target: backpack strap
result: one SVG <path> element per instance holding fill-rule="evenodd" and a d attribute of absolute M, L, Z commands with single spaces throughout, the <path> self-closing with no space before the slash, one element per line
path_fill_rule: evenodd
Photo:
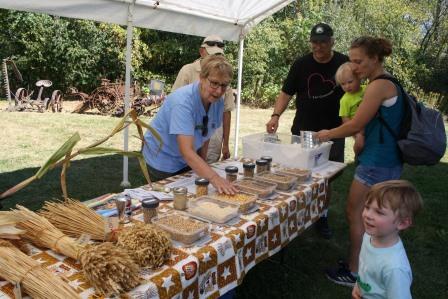
<path fill-rule="evenodd" d="M 409 109 L 406 104 L 407 100 L 407 98 L 404 90 L 398 79 L 390 75 L 386 74 L 382 74 L 373 79 L 371 82 L 375 80 L 380 79 L 388 80 L 395 84 L 395 85 L 399 87 L 401 94 L 404 110 Z M 391 127 L 382 116 L 381 111 L 379 108 L 376 116 L 380 122 L 389 132 L 395 139 L 395 140 L 399 140 L 399 135 L 393 131 Z M 384 142 L 383 132 L 381 128 L 380 130 L 380 143 L 383 144 Z"/>

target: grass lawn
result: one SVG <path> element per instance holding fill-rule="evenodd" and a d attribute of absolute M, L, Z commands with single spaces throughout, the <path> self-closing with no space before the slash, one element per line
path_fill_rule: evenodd
<path fill-rule="evenodd" d="M 352 149 L 352 141 L 347 137 L 346 154 L 347 169 L 333 184 L 334 192 L 330 210 L 330 223 L 335 233 L 331 240 L 322 240 L 312 229 L 297 238 L 285 249 L 283 266 L 279 254 L 259 264 L 247 274 L 242 285 L 237 290 L 237 298 L 350 298 L 351 289 L 334 285 L 325 278 L 322 271 L 326 266 L 334 264 L 336 260 L 346 256 L 348 245 L 348 228 L 345 218 L 345 199 L 354 172 Z M 0 101 L 0 126 L 1 130 L 0 155 L 0 193 L 33 175 L 55 150 L 76 131 L 80 132 L 81 140 L 76 148 L 88 145 L 106 136 L 118 121 L 118 119 L 90 114 L 82 115 L 67 113 L 7 112 L 3 110 L 8 104 L 4 101 Z M 403 178 L 413 182 L 423 196 L 425 209 L 416 219 L 415 227 L 403 233 L 402 237 L 413 269 L 414 280 L 413 287 L 413 298 L 448 298 L 448 216 L 448 154 L 441 163 L 432 167 L 405 167 Z M 82 157 L 72 162 L 67 175 L 68 193 L 74 198 L 86 200 L 108 192 L 118 192 L 123 189 L 119 186 L 122 176 L 122 156 L 109 155 L 105 156 Z M 60 169 L 55 169 L 42 178 L 2 202 L 4 209 L 8 209 L 19 203 L 31 209 L 39 209 L 45 200 L 62 197 L 59 182 Z M 241 111 L 240 136 L 262 131 L 272 111 L 243 107 Z M 144 183 L 137 161 L 130 159 L 130 180 L 134 188 Z M 294 112 L 289 110 L 282 116 L 279 131 L 288 133 Z M 122 147 L 122 136 L 118 135 L 108 142 L 107 146 Z M 131 137 L 130 148 L 137 150 L 141 143 L 135 138 Z M 70 111 L 74 104 L 66 103 L 65 109 Z M 137 135 L 132 129 L 130 135 Z"/>

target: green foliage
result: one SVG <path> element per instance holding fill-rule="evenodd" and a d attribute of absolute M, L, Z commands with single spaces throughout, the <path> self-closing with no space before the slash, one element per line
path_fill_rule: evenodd
<path fill-rule="evenodd" d="M 267 108 L 273 104 L 291 65 L 296 58 L 309 52 L 309 33 L 312 26 L 319 22 L 329 23 L 335 31 L 335 50 L 347 54 L 351 41 L 361 35 L 383 36 L 393 42 L 393 54 L 386 62 L 386 69 L 398 77 L 410 91 L 422 94 L 438 93 L 438 106 L 445 110 L 448 90 L 448 2 L 444 0 L 427 1 L 393 0 L 346 0 L 342 1 L 326 0 L 297 0 L 256 26 L 245 39 L 242 102 L 248 104 Z M 126 29 L 121 26 L 61 18 L 54 18 L 46 15 L 0 10 L 0 35 L 1 41 L 0 58 L 14 55 L 18 66 L 30 86 L 38 79 L 51 79 L 54 84 L 53 88 L 65 90 L 70 85 L 87 92 L 99 85 L 99 78 L 124 79 L 126 35 Z M 166 81 L 168 92 L 181 66 L 199 58 L 198 49 L 202 41 L 201 37 L 145 29 L 135 28 L 133 42 L 132 77 L 142 85 L 148 84 L 151 78 Z M 238 43 L 227 42 L 225 52 L 230 62 L 237 68 Z M 236 74 L 232 85 L 236 88 Z"/>

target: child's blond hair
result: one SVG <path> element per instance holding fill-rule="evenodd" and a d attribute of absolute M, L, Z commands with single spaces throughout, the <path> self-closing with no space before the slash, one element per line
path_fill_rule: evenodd
<path fill-rule="evenodd" d="M 398 213 L 399 219 L 410 218 L 412 222 L 416 214 L 422 209 L 423 205 L 422 199 L 419 193 L 411 183 L 405 180 L 391 180 L 373 185 L 367 194 L 365 203 L 370 204 L 374 199 L 381 209 L 386 204 L 391 208 L 394 213 Z"/>
<path fill-rule="evenodd" d="M 353 71 L 352 64 L 351 62 L 346 62 L 339 66 L 339 67 L 336 72 L 335 76 L 335 80 L 338 85 L 341 85 L 341 78 L 344 72 L 346 71 L 350 71 L 351 75 L 352 74 L 355 78 L 356 76 Z"/>

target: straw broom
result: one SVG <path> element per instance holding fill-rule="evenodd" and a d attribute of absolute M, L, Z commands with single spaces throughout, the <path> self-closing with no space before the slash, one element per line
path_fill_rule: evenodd
<path fill-rule="evenodd" d="M 78 238 L 83 234 L 88 234 L 92 240 L 104 241 L 107 237 L 105 231 L 106 221 L 93 210 L 89 208 L 80 202 L 72 199 L 68 199 L 63 202 L 46 202 L 39 214 L 49 220 L 49 222 L 66 234 L 72 237 Z"/>
<path fill-rule="evenodd" d="M 14 215 L 20 218 L 19 228 L 26 230 L 25 237 L 33 241 L 36 245 L 51 249 L 64 255 L 80 261 L 87 279 L 96 290 L 104 295 L 117 294 L 131 289 L 140 284 L 139 275 L 139 268 L 126 251 L 114 246 L 110 243 L 104 243 L 97 246 L 82 246 L 73 239 L 64 234 L 43 217 L 17 204 L 17 209 L 12 211 Z"/>
<path fill-rule="evenodd" d="M 76 292 L 64 281 L 50 272 L 50 271 L 42 267 L 39 262 L 26 255 L 7 241 L 0 240 L 0 276 L 14 283 L 20 283 L 26 293 L 30 295 L 31 297 L 39 299 L 45 299 L 52 298 L 59 299 L 80 298 Z"/>

